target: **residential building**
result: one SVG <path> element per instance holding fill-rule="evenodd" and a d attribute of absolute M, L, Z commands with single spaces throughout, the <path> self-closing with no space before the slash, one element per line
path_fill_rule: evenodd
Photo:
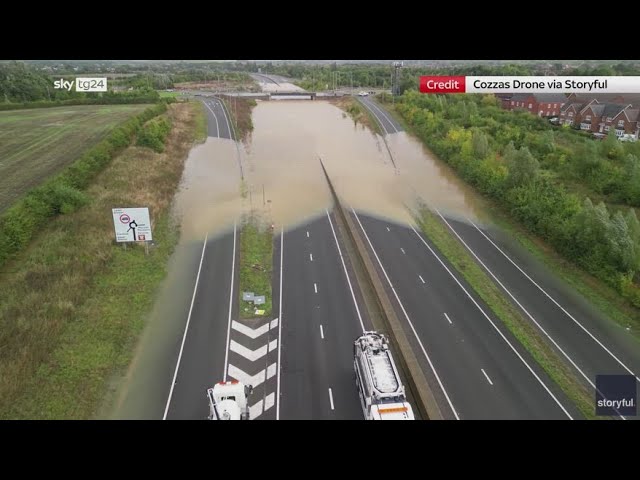
<path fill-rule="evenodd" d="M 502 106 L 509 110 L 522 109 L 526 110 L 535 115 L 543 117 L 555 117 L 560 115 L 561 109 L 567 101 L 567 96 L 562 93 L 515 93 L 507 100 L 501 99 Z"/>

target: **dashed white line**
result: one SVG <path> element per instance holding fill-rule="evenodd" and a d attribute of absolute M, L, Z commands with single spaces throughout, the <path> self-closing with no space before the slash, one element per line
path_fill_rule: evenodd
<path fill-rule="evenodd" d="M 314 289 L 315 293 L 318 293 L 317 286 L 316 282 L 315 284 L 314 282 Z"/>
<path fill-rule="evenodd" d="M 236 224 L 234 221 L 233 253 L 232 258 L 231 284 L 230 291 L 229 309 L 228 320 L 228 326 L 226 342 L 225 360 L 224 367 L 223 381 L 226 381 L 228 360 L 230 344 L 231 321 L 233 300 L 234 280 L 235 263 L 236 241 Z"/>
<path fill-rule="evenodd" d="M 309 231 L 307 231 L 306 234 L 307 238 L 309 238 Z"/>
<path fill-rule="evenodd" d="M 329 395 L 331 410 L 334 410 L 334 403 L 332 393 L 332 389 L 330 388 L 327 390 L 329 391 Z"/>
<path fill-rule="evenodd" d="M 501 331 L 477 302 L 473 297 L 460 282 L 457 278 L 423 238 L 411 224 L 411 228 L 418 237 L 434 256 L 447 272 L 464 292 L 465 294 L 493 327 L 501 338 L 510 348 L 519 359 L 526 367 L 538 382 L 552 398 L 570 420 L 573 420 L 573 418 L 563 405 L 526 361 L 518 351 L 504 335 Z"/>
<path fill-rule="evenodd" d="M 402 248 L 400 248 L 403 254 L 406 254 L 405 250 L 401 247 Z"/>
<path fill-rule="evenodd" d="M 215 113 L 207 103 L 205 102 L 204 104 L 212 113 L 216 122 L 217 136 L 217 138 L 220 138 L 219 126 L 217 117 L 216 117 Z"/>
<path fill-rule="evenodd" d="M 324 336 L 323 327 L 324 326 L 320 325 L 321 338 L 324 339 Z"/>
<path fill-rule="evenodd" d="M 309 255 L 310 261 L 313 261 L 313 257 L 311 253 Z"/>
<path fill-rule="evenodd" d="M 422 275 L 418 275 L 423 284 L 425 284 L 426 283 L 422 277 L 420 276 Z"/>
<path fill-rule="evenodd" d="M 387 231 L 389 231 L 390 233 L 390 228 L 388 226 L 386 227 Z"/>
<path fill-rule="evenodd" d="M 370 239 L 363 226 L 357 214 L 353 208 L 351 209 L 381 269 L 409 325 L 435 377 L 456 420 L 461 420 L 439 376 L 436 371 L 434 366 L 419 336 L 398 295 L 382 264 L 380 259 L 372 244 Z"/>
<path fill-rule="evenodd" d="M 481 369 L 482 373 L 483 373 L 487 380 L 490 385 L 493 385 L 493 383 L 487 374 L 484 370 L 485 369 Z"/>
<path fill-rule="evenodd" d="M 450 324 L 452 324 L 452 322 L 450 318 L 449 317 L 445 311 L 444 315 L 446 319 L 447 319 Z"/>
<path fill-rule="evenodd" d="M 199 281 L 200 274 L 206 247 L 208 236 L 207 234 L 204 241 L 198 270 L 193 293 L 191 303 L 180 349 L 175 371 L 163 417 L 163 420 L 166 420 L 176 380 L 178 372 L 189 325 L 191 316 Z"/>

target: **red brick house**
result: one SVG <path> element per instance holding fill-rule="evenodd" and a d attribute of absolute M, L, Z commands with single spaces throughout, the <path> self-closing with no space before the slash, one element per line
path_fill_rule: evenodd
<path fill-rule="evenodd" d="M 507 110 L 523 109 L 528 111 L 533 114 L 543 117 L 554 117 L 560 115 L 561 109 L 567 101 L 566 95 L 562 93 L 518 93 L 508 98 Z M 503 101 L 503 108 L 507 102 Z"/>
<path fill-rule="evenodd" d="M 585 104 L 577 102 L 570 102 L 561 110 L 559 123 L 576 127 L 583 131 L 588 131 L 599 137 L 606 136 L 611 128 L 615 128 L 617 137 L 624 140 L 637 140 L 639 135 L 640 121 L 640 109 L 632 104 L 601 103 L 595 98 Z"/>

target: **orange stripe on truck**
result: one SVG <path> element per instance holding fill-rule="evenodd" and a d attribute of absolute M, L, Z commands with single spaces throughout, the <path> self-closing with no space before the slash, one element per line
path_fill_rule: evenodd
<path fill-rule="evenodd" d="M 395 407 L 393 408 L 388 408 L 380 409 L 379 407 L 378 412 L 381 414 L 390 413 L 394 413 L 407 412 L 408 408 L 406 407 Z"/>

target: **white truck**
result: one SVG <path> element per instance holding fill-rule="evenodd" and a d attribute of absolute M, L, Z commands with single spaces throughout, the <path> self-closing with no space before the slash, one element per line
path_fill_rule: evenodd
<path fill-rule="evenodd" d="M 248 398 L 253 389 L 251 385 L 246 385 L 236 380 L 218 382 L 214 387 L 207 390 L 207 395 L 209 402 L 210 411 L 209 420 L 249 420 L 249 411 Z"/>
<path fill-rule="evenodd" d="M 373 331 L 365 332 L 354 342 L 354 364 L 356 380 L 365 420 L 415 420 L 414 414 L 411 406 L 406 399 L 405 390 L 403 386 L 390 350 L 387 338 L 382 334 Z"/>

